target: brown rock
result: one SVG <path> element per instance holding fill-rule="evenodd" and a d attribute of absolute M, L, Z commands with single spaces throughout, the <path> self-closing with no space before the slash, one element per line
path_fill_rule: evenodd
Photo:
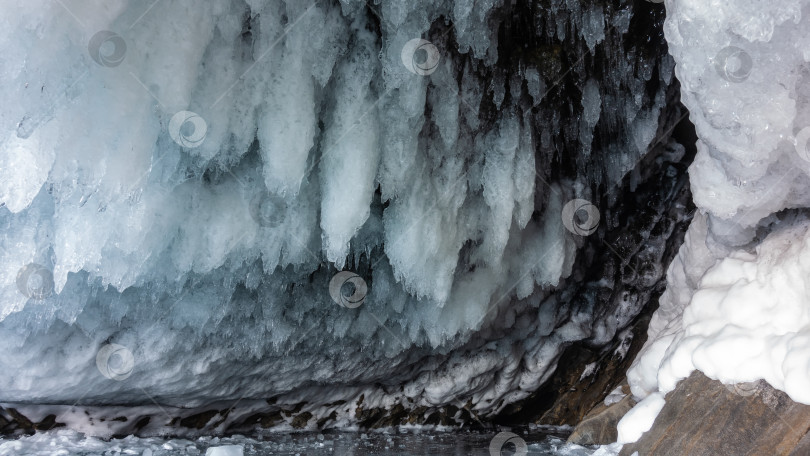
<path fill-rule="evenodd" d="M 318 429 L 322 429 L 327 423 L 331 421 L 334 422 L 337 418 L 337 412 L 333 410 L 331 414 L 318 420 L 316 424 Z"/>
<path fill-rule="evenodd" d="M 149 416 L 146 416 L 141 418 L 135 423 L 135 427 L 136 431 L 139 431 L 144 428 L 149 424 L 151 419 Z"/>
<path fill-rule="evenodd" d="M 695 370 L 690 377 L 680 382 L 675 390 L 666 395 L 666 404 L 656 419 L 651 429 L 643 435 L 639 441 L 623 447 L 620 456 L 629 456 L 638 451 L 639 456 L 667 456 L 766 455 L 770 456 L 810 454 L 810 438 L 806 435 L 810 427 L 810 406 L 794 402 L 785 394 L 762 381 L 751 387 L 727 387 Z"/>
<path fill-rule="evenodd" d="M 312 413 L 308 412 L 303 412 L 298 415 L 292 420 L 291 425 L 293 428 L 300 429 L 304 428 L 312 417 Z"/>
<path fill-rule="evenodd" d="M 577 425 L 572 433 L 569 437 L 568 442 L 583 445 L 603 445 L 612 443 L 616 441 L 618 437 L 617 430 L 617 425 L 619 421 L 636 403 L 631 395 L 627 395 L 618 402 L 607 406 L 601 404 L 595 408 Z"/>
<path fill-rule="evenodd" d="M 810 433 L 807 433 L 798 443 L 789 456 L 805 456 L 810 454 Z"/>
<path fill-rule="evenodd" d="M 13 420 L 10 415 L 7 415 L 5 409 L 2 407 L 0 407 L 0 434 L 6 433 L 7 429 Z"/>
<path fill-rule="evenodd" d="M 28 432 L 33 432 L 35 429 L 33 422 L 30 420 L 16 409 L 14 408 L 5 409 L 13 419 L 11 420 L 17 423 L 18 427 Z"/>
<path fill-rule="evenodd" d="M 263 428 L 269 428 L 274 426 L 279 423 L 283 422 L 283 417 L 279 411 L 264 413 L 260 412 L 251 415 L 242 422 L 242 425 L 251 427 L 258 423 Z"/>
<path fill-rule="evenodd" d="M 64 427 L 65 425 L 64 423 L 60 423 L 56 422 L 56 415 L 52 414 L 48 415 L 38 423 L 35 424 L 35 428 L 38 430 L 43 430 L 47 431 L 59 427 Z"/>
<path fill-rule="evenodd" d="M 220 412 L 217 410 L 209 410 L 180 419 L 180 425 L 184 427 L 189 428 L 201 429 L 215 416 Z"/>

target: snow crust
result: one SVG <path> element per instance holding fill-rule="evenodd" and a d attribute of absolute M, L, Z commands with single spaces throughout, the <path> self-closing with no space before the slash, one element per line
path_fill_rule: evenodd
<path fill-rule="evenodd" d="M 632 169 L 654 139 L 670 73 L 652 73 L 653 65 L 617 46 L 610 57 L 613 86 L 586 80 L 581 99 L 566 108 L 583 114 L 562 126 L 558 108 L 547 101 L 558 75 L 536 65 L 522 66 L 512 75 L 496 69 L 502 1 L 304 1 L 296 0 L 173 2 L 1 0 L 15 15 L 0 18 L 0 68 L 6 80 L 0 89 L 0 227 L 0 371 L 0 401 L 21 403 L 198 406 L 214 398 L 234 401 L 289 394 L 288 403 L 363 399 L 366 407 L 391 407 L 404 396 L 416 407 L 450 403 L 465 396 L 484 414 L 527 396 L 549 376 L 565 343 L 594 336 L 594 343 L 609 341 L 630 311 L 619 309 L 594 316 L 594 308 L 562 306 L 550 295 L 570 274 L 578 248 L 597 225 L 577 232 L 562 216 L 569 200 L 597 201 L 592 188 L 610 188 Z M 629 27 L 630 10 L 557 3 L 543 20 L 545 34 L 556 39 L 584 40 L 590 52 Z M 564 130 L 587 159 L 598 121 L 621 126 L 615 138 L 603 141 L 604 169 L 590 170 L 592 186 L 561 176 L 550 182 L 538 178 L 560 154 L 550 132 Z M 342 270 L 351 270 L 356 300 L 336 304 L 329 282 Z M 580 73 L 582 59 L 569 69 Z"/>
<path fill-rule="evenodd" d="M 700 214 L 694 218 L 679 253 L 667 272 L 667 289 L 650 324 L 648 340 L 627 375 L 634 396 L 654 398 L 675 388 L 676 383 L 696 369 L 727 384 L 764 379 L 797 401 L 810 405 L 810 276 L 808 219 L 803 215 L 810 204 L 810 158 L 807 140 L 810 124 L 810 1 L 794 0 L 767 3 L 738 0 L 726 2 L 705 2 L 694 0 L 668 0 L 665 31 L 682 89 L 682 100 L 689 109 L 699 137 L 697 156 L 690 169 L 691 186 Z M 638 428 L 629 422 L 637 419 L 629 416 L 618 426 Z"/>

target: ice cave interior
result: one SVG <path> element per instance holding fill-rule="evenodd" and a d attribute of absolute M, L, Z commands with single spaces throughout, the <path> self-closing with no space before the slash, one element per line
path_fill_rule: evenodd
<path fill-rule="evenodd" d="M 584 0 L 228 0 L 182 1 L 0 0 L 0 34 L 0 228 L 0 406 L 101 438 L 117 435 L 214 435 L 252 428 L 313 429 L 506 422 L 527 417 L 573 345 L 626 363 L 628 386 L 639 403 L 619 426 L 619 443 L 634 441 L 664 404 L 663 397 L 695 369 L 727 384 L 763 379 L 798 402 L 810 405 L 810 220 L 805 209 L 810 202 L 810 1 Z M 645 316 L 650 324 L 640 334 L 629 330 Z"/>

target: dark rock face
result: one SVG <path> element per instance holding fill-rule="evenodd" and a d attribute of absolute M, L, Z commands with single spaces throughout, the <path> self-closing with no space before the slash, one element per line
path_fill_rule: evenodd
<path fill-rule="evenodd" d="M 617 306 L 626 305 L 632 319 L 623 333 L 619 333 L 608 345 L 598 345 L 587 339 L 569 344 L 560 357 L 557 370 L 551 378 L 527 399 L 505 407 L 495 421 L 504 424 L 520 424 L 529 422 L 551 425 L 576 425 L 615 388 L 625 381 L 625 373 L 646 340 L 649 321 L 657 306 L 657 301 L 665 286 L 665 271 L 681 245 L 693 211 L 686 170 L 694 155 L 694 127 L 686 119 L 674 124 L 673 118 L 684 109 L 674 97 L 670 117 L 672 137 L 686 146 L 685 155 L 676 158 L 669 147 L 658 144 L 624 181 L 620 187 L 625 191 L 615 208 L 613 229 L 604 234 L 604 238 L 591 240 L 577 260 L 575 275 L 567 280 L 556 298 L 563 308 L 593 309 L 597 313 L 615 312 Z M 587 365 L 593 365 L 592 374 L 582 375 Z M 640 175 L 643 179 L 640 184 L 634 183 Z M 566 324 L 565 320 L 558 322 L 558 327 Z M 653 280 L 644 280 L 648 274 Z"/>
<path fill-rule="evenodd" d="M 180 425 L 184 427 L 189 428 L 201 429 L 215 416 L 220 412 L 216 410 L 210 410 L 204 412 L 187 417 L 180 420 Z"/>
<path fill-rule="evenodd" d="M 667 456 L 767 455 L 772 456 L 783 455 L 796 456 L 810 454 L 810 406 L 794 402 L 784 393 L 773 388 L 763 381 L 752 384 L 729 386 L 708 378 L 696 370 L 690 377 L 680 382 L 676 388 L 666 396 L 666 403 L 650 430 L 644 434 L 638 442 L 623 446 L 620 456 L 629 456 L 637 451 L 639 456 Z"/>
<path fill-rule="evenodd" d="M 509 407 L 499 419 L 503 424 L 527 422 L 549 425 L 575 425 L 596 409 L 610 392 L 624 381 L 625 372 L 646 340 L 646 332 L 653 306 L 634 321 L 627 341 L 619 340 L 607 347 L 600 349 L 591 348 L 581 344 L 575 344 L 567 348 L 560 358 L 558 370 L 550 380 L 528 399 Z M 622 357 L 615 353 L 622 343 L 630 343 L 626 356 Z M 586 367 L 595 363 L 595 367 L 590 375 L 583 375 Z"/>
<path fill-rule="evenodd" d="M 6 408 L 0 407 L 0 435 L 9 435 L 16 436 L 26 434 L 31 434 L 37 431 L 45 431 L 65 426 L 65 424 L 57 421 L 55 415 L 51 414 L 46 416 L 38 422 L 33 421 L 15 408 Z"/>

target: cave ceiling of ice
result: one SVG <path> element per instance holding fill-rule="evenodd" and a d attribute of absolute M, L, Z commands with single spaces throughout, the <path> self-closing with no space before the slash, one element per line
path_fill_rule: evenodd
<path fill-rule="evenodd" d="M 654 215 L 636 225 L 650 228 L 635 243 L 616 244 L 602 279 L 586 274 L 593 248 L 629 221 L 619 214 L 626 192 L 649 179 L 636 168 L 651 148 L 667 149 L 658 159 L 664 178 L 676 177 L 684 148 L 668 141 L 661 114 L 674 98 L 673 64 L 660 33 L 663 6 L 644 2 L 458 0 L 454 1 L 261 0 L 237 1 L 3 1 L 0 34 L 1 108 L 0 113 L 0 371 L 0 401 L 138 405 L 152 400 L 175 406 L 193 406 L 216 400 L 295 395 L 314 404 L 366 395 L 366 403 L 387 407 L 399 399 L 426 406 L 470 401 L 482 415 L 527 396 L 551 374 L 562 346 L 577 339 L 604 345 L 636 316 L 663 273 L 659 265 L 673 224 L 649 232 L 662 217 L 661 201 L 645 201 Z M 338 305 L 330 293 L 330 281 L 341 270 L 357 275 L 341 293 L 365 299 Z M 120 365 L 103 370 L 97 360 L 115 347 Z M 613 283 L 629 265 L 636 277 Z M 587 276 L 592 291 L 580 291 Z"/>

